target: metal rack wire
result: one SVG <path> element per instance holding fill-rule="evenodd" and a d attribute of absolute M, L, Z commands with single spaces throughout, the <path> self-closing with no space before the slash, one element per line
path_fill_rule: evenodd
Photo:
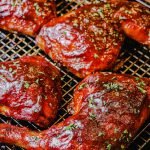
<path fill-rule="evenodd" d="M 77 78 L 65 69 L 58 64 L 56 64 L 38 48 L 35 43 L 35 40 L 29 36 L 21 35 L 10 33 L 6 31 L 0 30 L 0 61 L 4 61 L 13 60 L 19 57 L 27 55 L 41 55 L 43 56 L 59 69 L 61 70 L 62 76 L 62 85 L 63 97 L 61 105 L 59 111 L 58 116 L 54 123 L 55 124 L 65 119 L 68 115 L 66 108 L 67 104 L 72 100 L 72 94 L 75 87 L 78 83 L 80 79 Z M 148 48 L 144 47 L 141 45 L 130 39 L 126 39 L 119 58 L 115 66 L 112 71 L 121 73 L 125 73 L 138 76 L 141 77 L 150 77 L 150 51 Z M 150 144 L 150 125 L 149 121 L 145 123 L 145 124 L 129 146 L 129 150 L 142 150 L 147 149 L 149 144 Z M 25 126 L 30 128 L 34 130 L 41 130 L 39 127 L 29 122 L 25 121 L 18 121 L 12 118 L 10 118 L 0 115 L 0 123 L 10 123 L 14 125 L 21 126 Z M 70 10 L 76 9 L 78 6 L 74 3 L 64 2 L 66 1 L 61 0 L 57 0 L 57 13 L 59 16 L 64 14 L 65 13 Z M 0 143 L 0 150 L 20 150 L 21 148 Z"/>

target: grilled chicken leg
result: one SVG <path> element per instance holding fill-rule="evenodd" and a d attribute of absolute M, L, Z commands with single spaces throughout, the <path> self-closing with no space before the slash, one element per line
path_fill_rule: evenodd
<path fill-rule="evenodd" d="M 150 12 L 149 8 L 146 7 L 139 3 L 133 2 L 127 2 L 115 13 L 114 18 L 120 20 L 120 22 L 122 29 L 126 35 L 135 40 L 143 44 L 150 46 Z"/>
<path fill-rule="evenodd" d="M 51 21 L 42 28 L 39 34 L 36 39 L 38 46 L 48 54 L 54 61 L 59 62 L 65 66 L 73 73 L 77 76 L 82 78 L 94 71 L 101 70 L 105 70 L 111 68 L 118 56 L 120 51 L 121 46 L 124 40 L 124 36 L 122 34 L 120 30 L 119 23 L 115 22 L 112 18 L 117 6 L 112 4 L 101 4 L 99 5 L 87 5 L 65 15 Z"/>
<path fill-rule="evenodd" d="M 50 123 L 55 117 L 57 113 L 59 102 L 61 97 L 61 93 L 60 76 L 59 71 L 55 68 L 42 57 L 38 56 L 26 56 L 16 60 L 7 62 L 1 62 L 0 65 L 0 113 L 4 115 L 13 117 L 17 119 L 23 120 L 27 120 L 35 123 L 43 127 L 47 127 Z"/>
<path fill-rule="evenodd" d="M 36 39 L 38 46 L 48 54 L 54 61 L 59 62 L 70 70 L 72 73 L 81 78 L 85 77 L 89 74 L 98 70 L 102 71 L 111 68 L 115 62 L 119 54 L 122 44 L 124 40 L 124 36 L 123 32 L 130 37 L 144 44 L 149 45 L 150 43 L 150 34 L 149 36 L 150 28 L 150 17 L 149 10 L 143 6 L 137 3 L 128 2 L 124 1 L 123 2 L 117 1 L 117 3 L 112 2 L 110 3 L 105 3 L 86 5 L 76 10 L 58 18 L 52 20 L 42 28 L 39 34 Z"/>
<path fill-rule="evenodd" d="M 46 0 L 4 0 L 0 0 L 0 28 L 10 31 L 15 31 L 32 36 L 36 36 L 42 26 L 53 18 L 56 17 L 56 13 L 55 6 L 53 1 L 49 2 L 46 2 Z"/>
<path fill-rule="evenodd" d="M 136 78 L 128 75 L 124 75 L 104 73 L 96 73 L 85 78 L 76 88 L 74 94 L 74 103 L 73 107 L 74 111 L 74 115 L 68 118 L 64 121 L 58 124 L 53 126 L 47 130 L 39 132 L 31 131 L 26 128 L 21 128 L 6 124 L 0 124 L 0 141 L 8 143 L 17 145 L 25 148 L 29 150 L 71 150 L 86 150 L 125 149 L 130 141 L 134 136 L 145 120 L 149 117 L 150 113 L 149 107 L 150 105 L 150 80 L 143 78 Z"/>

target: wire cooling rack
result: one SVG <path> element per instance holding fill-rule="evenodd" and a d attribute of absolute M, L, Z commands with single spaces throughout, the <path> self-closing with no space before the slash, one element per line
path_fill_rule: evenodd
<path fill-rule="evenodd" d="M 28 37 L 30 36 L 21 35 L 10 33 L 6 31 L 0 30 L 0 62 L 4 61 L 13 60 L 20 57 L 27 55 L 41 55 L 43 56 L 60 70 L 62 74 L 62 85 L 63 97 L 60 108 L 59 109 L 58 116 L 55 121 L 54 124 L 55 124 L 65 119 L 68 115 L 66 108 L 68 104 L 72 99 L 73 90 L 80 80 L 72 74 L 69 72 L 63 67 L 58 64 L 54 63 L 41 49 L 36 46 L 34 38 Z M 114 67 L 111 71 L 121 73 L 125 73 L 133 75 L 140 77 L 150 77 L 150 51 L 149 49 L 130 39 L 126 38 L 126 40 L 122 48 L 122 50 L 120 56 L 117 61 L 116 65 Z M 150 124 L 148 120 L 143 127 L 141 129 L 138 134 L 133 140 L 128 149 L 131 150 L 146 150 L 150 149 L 149 144 L 150 146 Z M 14 125 L 21 126 L 25 126 L 31 129 L 36 130 L 40 130 L 42 129 L 37 126 L 29 122 L 25 121 L 18 121 L 12 118 L 6 117 L 2 115 L 0 115 L 0 123 L 10 123 Z M 75 9 L 79 6 L 74 3 L 70 3 L 63 0 L 58 0 L 56 1 L 57 5 L 57 12 L 58 16 L 60 16 L 69 11 Z M 0 150 L 21 150 L 22 148 L 17 147 L 0 143 Z"/>

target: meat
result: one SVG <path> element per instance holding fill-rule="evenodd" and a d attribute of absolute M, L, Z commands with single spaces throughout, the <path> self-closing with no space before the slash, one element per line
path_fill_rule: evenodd
<path fill-rule="evenodd" d="M 98 70 L 105 70 L 111 68 L 118 56 L 122 44 L 124 39 L 124 37 L 120 31 L 119 22 L 113 20 L 112 18 L 117 6 L 110 4 L 103 4 L 101 5 L 88 5 L 84 6 L 77 10 L 60 17 L 52 20 L 42 28 L 39 34 L 36 39 L 38 46 L 48 54 L 54 61 L 59 62 L 68 68 L 72 73 L 81 78 L 85 77 L 87 75 Z"/>
<path fill-rule="evenodd" d="M 150 12 L 149 8 L 148 8 L 144 6 L 139 3 L 133 2 L 128 2 L 122 6 L 116 13 L 114 16 L 115 19 L 119 19 L 121 24 L 122 30 L 124 31 L 126 35 L 135 40 L 143 44 L 150 46 Z"/>
<path fill-rule="evenodd" d="M 10 31 L 15 31 L 32 36 L 36 36 L 42 26 L 53 18 L 56 17 L 56 13 L 55 6 L 53 1 L 49 2 L 46 2 L 46 0 L 4 0 L 0 0 L 0 28 Z"/>
<path fill-rule="evenodd" d="M 74 114 L 65 120 L 58 124 L 51 127 L 47 130 L 39 132 L 31 131 L 26 128 L 21 128 L 6 124 L 0 124 L 0 141 L 3 142 L 17 145 L 25 148 L 28 150 L 77 150 L 96 150 L 125 149 L 138 130 L 144 122 L 150 115 L 150 79 L 142 78 L 137 78 L 132 76 L 107 73 L 96 73 L 85 78 L 76 88 L 74 94 L 74 105 L 72 105 L 74 110 Z"/>
<path fill-rule="evenodd" d="M 140 4 L 136 3 L 128 2 L 126 0 L 122 2 L 118 1 L 109 3 L 105 3 L 86 5 L 76 10 L 58 18 L 52 20 L 42 28 L 39 34 L 36 39 L 38 46 L 43 50 L 55 61 L 60 63 L 69 69 L 72 73 L 81 78 L 83 78 L 92 72 L 98 71 L 98 70 L 102 71 L 107 70 L 111 68 L 115 62 L 119 54 L 120 49 L 124 40 L 124 36 L 123 32 L 130 37 L 143 44 L 150 45 L 149 27 L 150 17 L 149 10 Z"/>
<path fill-rule="evenodd" d="M 1 114 L 21 120 L 27 120 L 33 122 L 42 127 L 47 127 L 54 119 L 57 113 L 58 108 L 61 95 L 60 73 L 56 68 L 46 61 L 43 57 L 39 56 L 25 56 L 14 61 L 4 62 L 0 62 L 0 112 Z"/>

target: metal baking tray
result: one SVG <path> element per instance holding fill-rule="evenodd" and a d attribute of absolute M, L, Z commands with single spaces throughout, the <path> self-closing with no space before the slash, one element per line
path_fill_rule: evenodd
<path fill-rule="evenodd" d="M 29 55 L 41 55 L 43 56 L 60 70 L 62 74 L 62 86 L 63 96 L 60 108 L 59 109 L 58 116 L 54 122 L 54 124 L 55 124 L 63 120 L 68 117 L 68 113 L 66 109 L 66 107 L 68 104 L 72 99 L 73 90 L 80 80 L 72 74 L 65 68 L 55 63 L 46 55 L 44 53 L 41 49 L 36 46 L 34 38 L 24 35 L 14 34 L 6 31 L 0 30 L 0 61 L 6 61 L 13 60 L 22 56 Z M 117 61 L 116 64 L 112 70 L 108 70 L 111 71 L 125 74 L 129 74 L 134 75 L 140 77 L 150 77 L 150 49 L 130 39 L 126 38 L 125 42 L 122 48 L 120 56 Z M 150 148 L 150 124 L 149 119 L 143 126 L 140 130 L 136 137 L 133 140 L 130 145 L 128 149 L 131 150 L 149 150 Z M 39 130 L 37 131 L 44 130 L 33 124 L 27 121 L 18 121 L 12 118 L 6 117 L 2 115 L 0 115 L 0 123 L 8 123 L 19 126 L 25 126 L 33 130 Z M 73 10 L 77 8 L 79 6 L 74 3 L 70 3 L 63 0 L 56 0 L 57 8 L 57 15 L 60 16 L 71 10 Z M 0 150 L 20 150 L 23 149 L 12 145 L 8 145 L 1 143 L 0 144 Z"/>

